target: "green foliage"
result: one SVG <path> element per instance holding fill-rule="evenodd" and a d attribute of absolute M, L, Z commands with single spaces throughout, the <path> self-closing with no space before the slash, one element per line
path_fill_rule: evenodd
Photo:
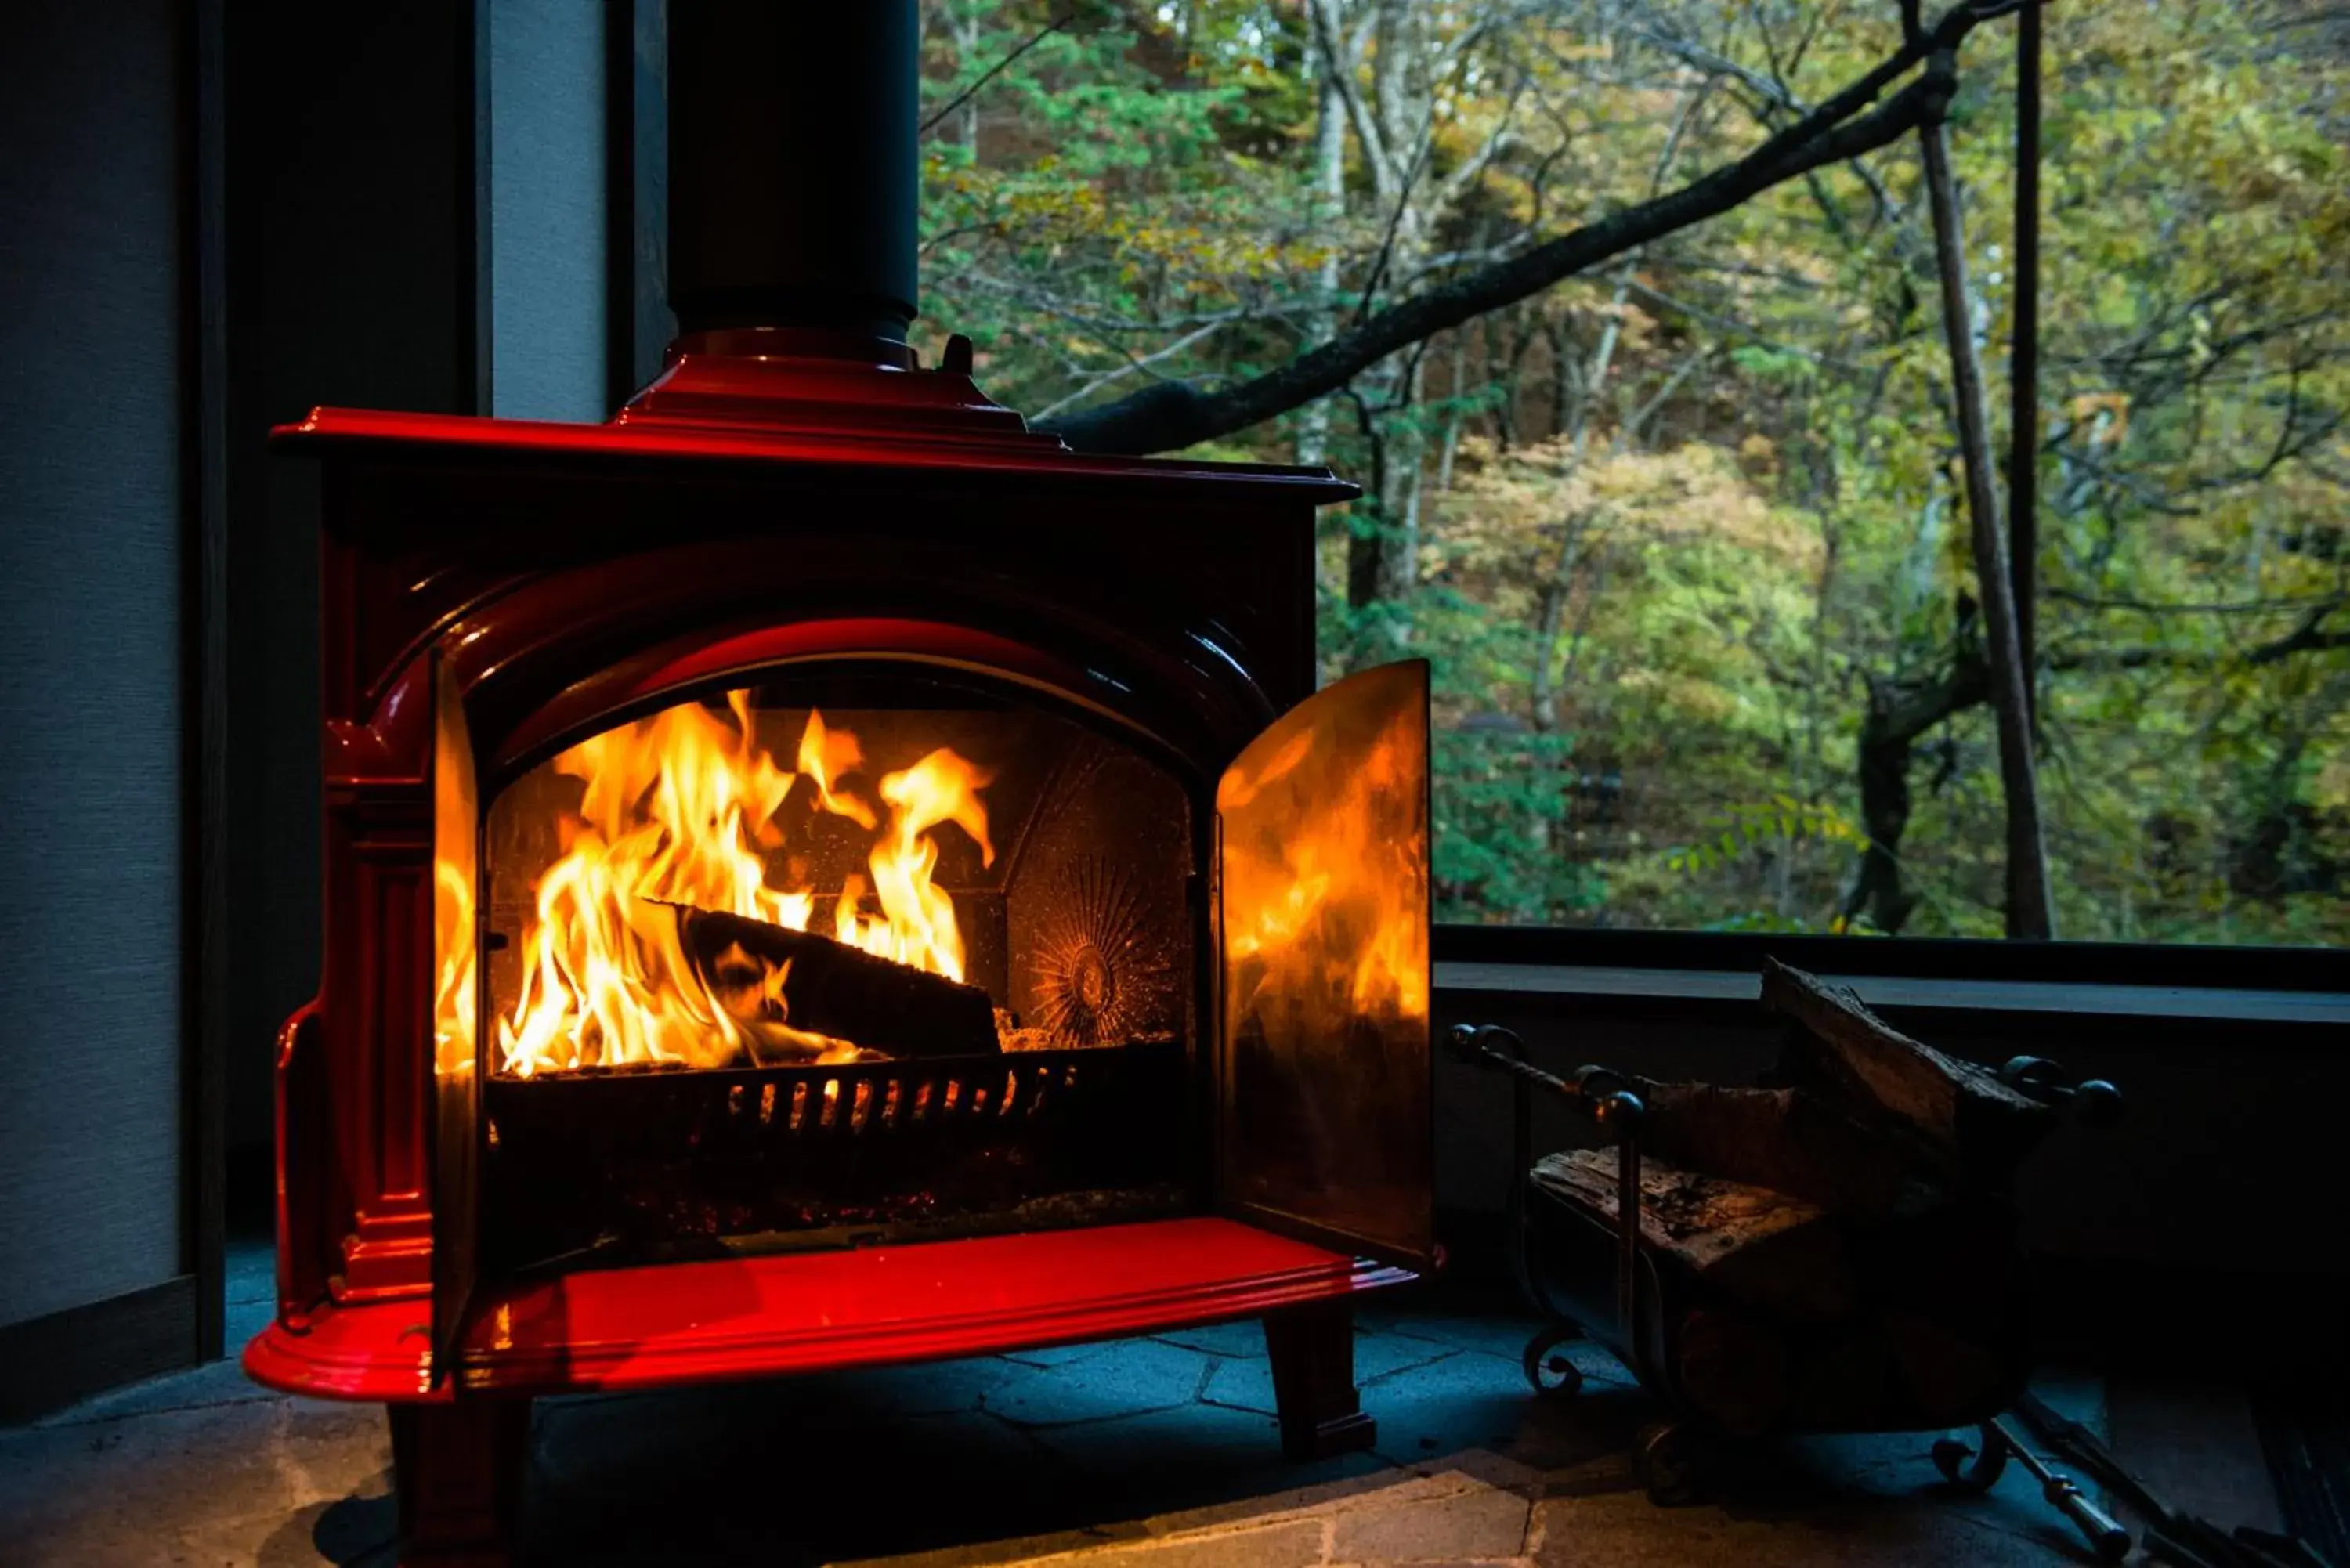
<path fill-rule="evenodd" d="M 1717 871 L 1741 855 L 1762 846 L 1777 849 L 1805 840 L 1825 840 L 1860 849 L 1867 846 L 1868 833 L 1833 806 L 1798 801 L 1783 794 L 1763 803 L 1739 803 L 1708 817 L 1700 826 L 1707 832 L 1718 831 L 1717 836 L 1669 849 L 1664 858 L 1667 870 L 1697 874 Z"/>
<path fill-rule="evenodd" d="M 1904 934 L 1999 934 L 2003 805 L 1989 711 L 1958 707 L 1909 743 L 1907 818 L 1870 817 L 1859 790 L 1869 702 L 1929 689 L 1981 639 L 1918 158 L 1907 142 L 1817 172 L 1388 361 L 1349 390 L 1194 454 L 1331 463 L 1371 493 L 1323 519 L 1320 657 L 1330 674 L 1410 651 L 1436 661 L 1436 879 L 1445 919 L 1866 931 L 1846 910 L 1861 851 L 1878 830 L 1909 896 Z M 2350 944 L 2350 53 L 2281 0 L 2227 5 L 2089 0 L 2047 8 L 2038 627 L 2042 789 L 2061 932 L 2077 938 Z M 924 354 L 949 330 L 972 334 L 990 391 L 1035 415 L 1115 398 L 1165 378 L 1212 385 L 1284 363 L 1355 317 L 1725 163 L 1785 120 L 1769 96 L 1820 103 L 1896 47 L 1898 9 L 1817 0 L 1661 0 L 1535 8 L 1492 0 L 1336 0 L 1367 119 L 1426 139 L 1426 154 L 1381 166 L 1348 117 L 1336 199 L 1318 166 L 1319 64 L 1295 0 L 1088 7 L 1031 49 L 926 140 Z M 2014 89 L 2009 23 L 1970 38 L 1951 127 L 1991 409 L 2005 421 Z M 940 106 L 1045 26 L 1045 0 L 927 0 L 926 101 Z"/>

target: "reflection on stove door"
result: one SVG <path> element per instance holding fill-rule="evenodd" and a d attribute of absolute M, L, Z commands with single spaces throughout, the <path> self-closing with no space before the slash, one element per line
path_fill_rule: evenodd
<path fill-rule="evenodd" d="M 1218 792 L 1219 1029 L 1222 1199 L 1246 1217 L 1312 1238 L 1424 1266 L 1433 1258 L 1430 1003 L 1429 667 L 1417 659 L 1361 672 L 1307 699 L 1256 738 L 1221 779 Z"/>

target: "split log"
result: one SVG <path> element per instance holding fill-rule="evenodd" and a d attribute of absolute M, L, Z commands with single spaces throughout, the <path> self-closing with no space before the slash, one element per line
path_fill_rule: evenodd
<path fill-rule="evenodd" d="M 1898 1032 L 1868 1010 L 1853 991 L 1766 958 L 1762 990 L 1763 1002 L 1797 1023 L 1779 1067 L 1781 1079 L 1829 1096 L 1864 1118 L 1885 1121 L 1914 1154 L 1946 1174 L 2002 1184 L 2054 1124 L 2053 1110 L 2007 1086 L 1987 1069 L 1953 1058 Z"/>
<path fill-rule="evenodd" d="M 681 940 L 697 972 L 728 1012 L 764 1037 L 795 1033 L 831 1037 L 889 1057 L 912 1058 L 996 1054 L 999 1049 L 993 1002 L 985 991 L 867 953 L 828 938 L 727 914 L 680 908 L 676 912 Z"/>
<path fill-rule="evenodd" d="M 1812 1349 L 1790 1373 L 1786 1417 L 1790 1428 L 1806 1431 L 1864 1431 L 1882 1427 L 1894 1395 L 1894 1347 L 1882 1322 L 1871 1321 L 1827 1344 Z"/>
<path fill-rule="evenodd" d="M 1877 1221 L 1930 1211 L 1941 1199 L 1941 1189 L 1900 1148 L 1810 1090 L 1753 1088 L 1641 1080 L 1635 1086 L 1648 1110 L 1642 1140 L 1657 1157 L 1673 1165 L 1785 1194 L 1838 1214 Z"/>
<path fill-rule="evenodd" d="M 2009 1405 L 2021 1393 L 2022 1359 L 2006 1355 L 1931 1315 L 1905 1312 L 1887 1312 L 1882 1319 L 1908 1401 L 1907 1412 L 1921 1425 L 1951 1425 L 1978 1420 Z"/>
<path fill-rule="evenodd" d="M 1681 1170 L 1655 1161 L 1642 1161 L 1640 1230 L 1644 1245 L 1716 1293 L 1782 1320 L 1801 1323 L 1833 1323 L 1853 1313 L 1856 1292 L 1842 1238 L 1821 1209 L 1776 1191 Z M 1546 1157 L 1534 1167 L 1532 1179 L 1545 1192 L 1612 1227 L 1618 1225 L 1617 1159 L 1614 1150 L 1584 1150 Z"/>
<path fill-rule="evenodd" d="M 1789 1401 L 1789 1349 L 1786 1335 L 1776 1327 L 1732 1309 L 1703 1305 L 1687 1313 L 1678 1333 L 1676 1373 L 1684 1396 L 1691 1405 L 1731 1435 L 1752 1437 L 1779 1426 Z"/>

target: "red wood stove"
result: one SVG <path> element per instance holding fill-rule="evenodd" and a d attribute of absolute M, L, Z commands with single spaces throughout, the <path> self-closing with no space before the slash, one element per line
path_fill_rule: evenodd
<path fill-rule="evenodd" d="M 1286 1449 L 1308 1457 L 1370 1442 L 1351 1376 L 1350 1299 L 1431 1263 L 1426 670 L 1407 663 L 1313 692 L 1314 509 L 1357 493 L 1319 470 L 1080 456 L 980 394 L 962 343 L 924 369 L 902 342 L 912 294 L 912 5 L 717 8 L 672 5 L 671 291 L 683 327 L 662 376 L 604 427 L 323 410 L 275 436 L 287 495 L 317 525 L 324 563 L 325 959 L 318 996 L 282 1030 L 277 1052 L 278 1317 L 244 1352 L 251 1376 L 278 1389 L 389 1406 L 408 1563 L 503 1562 L 532 1398 L 997 1352 L 1252 1316 L 1264 1320 Z M 812 81 L 848 57 L 888 65 L 863 130 L 808 119 L 838 97 L 760 78 L 781 57 Z M 746 208 L 727 192 L 749 166 L 783 194 Z"/>

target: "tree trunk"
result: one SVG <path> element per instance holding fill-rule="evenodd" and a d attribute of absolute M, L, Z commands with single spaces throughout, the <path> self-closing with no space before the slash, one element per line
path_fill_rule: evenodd
<path fill-rule="evenodd" d="M 1451 406 L 1447 417 L 1434 483 L 1435 491 L 1441 495 L 1451 489 L 1463 417 L 1468 363 L 1466 327 L 1453 329 L 1451 343 L 1450 377 L 1447 393 Z"/>
<path fill-rule="evenodd" d="M 1349 540 L 1348 603 L 1357 609 L 1403 600 L 1416 587 L 1419 536 L 1418 501 L 1425 444 L 1410 417 L 1419 401 L 1420 370 L 1418 362 L 1396 369 L 1398 382 L 1392 395 L 1367 421 L 1371 446 L 1371 486 L 1375 527 Z M 1392 618 L 1390 630 L 1399 648 L 1409 639 L 1409 621 L 1399 616 Z"/>
<path fill-rule="evenodd" d="M 2018 19 L 2013 258 L 2015 287 L 2011 343 L 2011 442 L 2009 473 L 2012 562 L 2020 662 L 2025 676 L 2028 710 L 2036 729 L 2038 713 L 2036 627 L 2038 536 L 2036 481 L 2040 431 L 2039 411 L 2040 131 L 2042 88 L 2042 19 L 2039 0 L 2025 0 Z"/>
<path fill-rule="evenodd" d="M 1990 673 L 1979 651 L 1963 637 L 1948 672 L 1919 681 L 1869 676 L 1867 705 L 1856 748 L 1862 822 L 1869 839 L 1841 909 L 1846 921 L 1865 917 L 1883 934 L 1898 934 L 1918 900 L 1908 888 L 1899 853 L 1912 805 L 1909 775 L 1913 742 L 1924 732 L 1987 699 Z"/>
<path fill-rule="evenodd" d="M 976 5 L 966 4 L 952 19 L 951 30 L 956 46 L 959 70 L 969 70 L 974 63 L 980 41 L 980 15 Z M 979 130 L 979 97 L 974 92 L 957 113 L 956 136 L 972 162 L 976 162 Z"/>
<path fill-rule="evenodd" d="M 1344 67 L 1326 54 L 1317 37 L 1310 35 L 1309 50 L 1318 83 L 1315 130 L 1315 161 L 1311 193 L 1316 224 L 1332 229 L 1343 222 L 1346 203 L 1345 173 L 1346 110 L 1334 74 Z M 1341 281 L 1339 247 L 1333 244 L 1322 262 L 1317 281 L 1319 300 L 1311 319 L 1310 333 L 1315 344 L 1328 342 L 1336 330 L 1336 300 Z M 1326 459 L 1331 409 L 1326 399 L 1310 403 L 1301 413 L 1296 443 L 1296 461 L 1303 465 L 1321 465 Z"/>
<path fill-rule="evenodd" d="M 2022 667 L 2008 558 L 2001 529 L 1983 385 L 1970 320 L 1970 296 L 1966 273 L 1961 224 L 1943 126 L 1938 115 L 1918 128 L 1932 217 L 1944 322 L 1953 376 L 1953 389 L 1993 706 L 1996 713 L 2006 822 L 2006 934 L 2012 938 L 2050 939 L 2055 934 L 2038 797 L 2025 674 Z"/>

